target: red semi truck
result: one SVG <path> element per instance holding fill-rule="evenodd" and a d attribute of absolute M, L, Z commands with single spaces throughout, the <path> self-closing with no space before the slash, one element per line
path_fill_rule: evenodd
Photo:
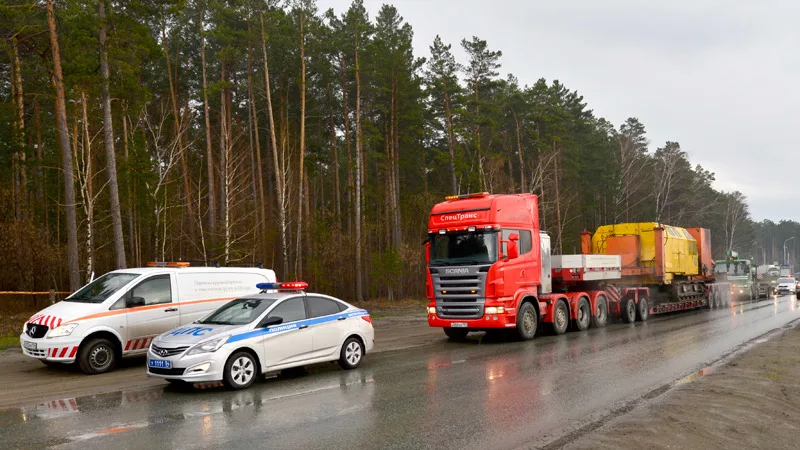
<path fill-rule="evenodd" d="M 705 294 L 699 298 L 665 307 L 659 304 L 656 309 L 648 302 L 651 292 L 648 287 L 621 283 L 623 276 L 622 256 L 605 254 L 551 255 L 549 235 L 540 229 L 537 196 L 529 194 L 494 195 L 479 193 L 447 197 L 446 201 L 435 205 L 430 214 L 426 247 L 428 270 L 426 287 L 429 326 L 443 328 L 446 335 L 452 339 L 463 339 L 469 331 L 512 332 L 519 339 L 528 340 L 534 337 L 540 323 L 549 324 L 556 334 L 563 334 L 571 325 L 578 330 L 604 326 L 611 316 L 619 316 L 625 321 L 646 320 L 651 313 L 667 312 L 704 306 L 721 306 L 722 300 L 717 301 L 718 296 Z M 554 292 L 554 277 L 559 281 Z"/>

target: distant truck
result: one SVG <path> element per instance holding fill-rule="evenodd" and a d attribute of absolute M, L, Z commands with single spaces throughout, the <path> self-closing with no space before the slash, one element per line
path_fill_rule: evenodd
<path fill-rule="evenodd" d="M 740 259 L 737 251 L 728 251 L 726 259 L 715 261 L 715 273 L 717 280 L 727 280 L 730 284 L 730 293 L 733 299 L 743 300 L 744 299 L 754 300 L 757 295 L 757 288 L 755 284 L 755 271 L 750 260 L 744 259 Z"/>
<path fill-rule="evenodd" d="M 776 290 L 777 282 L 781 275 L 780 270 L 777 264 L 761 264 L 756 269 L 756 282 L 758 297 L 767 297 L 775 294 Z"/>
<path fill-rule="evenodd" d="M 780 276 L 783 277 L 791 277 L 793 276 L 793 272 L 792 265 L 788 264 L 781 264 L 780 267 Z"/>

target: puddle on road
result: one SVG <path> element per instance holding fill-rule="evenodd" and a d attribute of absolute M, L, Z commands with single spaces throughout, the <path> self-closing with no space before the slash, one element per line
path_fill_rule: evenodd
<path fill-rule="evenodd" d="M 674 384 L 680 385 L 696 381 L 702 377 L 710 374 L 714 371 L 710 366 L 705 368 L 697 371 L 679 380 Z"/>

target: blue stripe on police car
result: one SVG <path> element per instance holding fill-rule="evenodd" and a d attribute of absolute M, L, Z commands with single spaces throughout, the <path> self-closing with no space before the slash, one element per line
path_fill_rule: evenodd
<path fill-rule="evenodd" d="M 285 332 L 297 329 L 301 326 L 310 326 L 328 322 L 336 321 L 342 318 L 348 318 L 359 317 L 369 315 L 368 311 L 364 310 L 360 310 L 351 312 L 302 320 L 286 324 L 277 325 L 262 329 L 257 329 L 231 336 L 226 343 L 230 343 L 257 337 Z"/>

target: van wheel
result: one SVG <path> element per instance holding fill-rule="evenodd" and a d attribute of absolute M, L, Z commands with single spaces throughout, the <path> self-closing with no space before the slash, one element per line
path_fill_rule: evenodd
<path fill-rule="evenodd" d="M 577 316 L 574 321 L 576 330 L 583 331 L 589 328 L 591 315 L 591 310 L 589 302 L 586 298 L 581 298 L 578 303 Z"/>
<path fill-rule="evenodd" d="M 607 301 L 605 297 L 601 295 L 597 297 L 596 304 L 596 313 L 591 319 L 591 323 L 592 327 L 597 328 L 601 328 L 605 326 L 608 320 L 608 305 Z"/>
<path fill-rule="evenodd" d="M 110 340 L 103 338 L 95 338 L 81 345 L 80 351 L 78 357 L 78 363 L 80 368 L 84 373 L 92 375 L 104 373 L 113 369 L 116 365 L 118 358 L 114 344 Z"/>
<path fill-rule="evenodd" d="M 364 349 L 363 345 L 359 339 L 355 337 L 349 337 L 344 343 L 340 352 L 340 357 L 338 362 L 341 368 L 345 370 L 351 370 L 357 368 L 360 364 L 363 358 L 364 353 Z"/>
<path fill-rule="evenodd" d="M 570 319 L 569 316 L 569 311 L 565 302 L 563 300 L 557 302 L 555 306 L 553 321 L 552 325 L 553 331 L 556 335 L 560 335 L 565 333 L 568 327 Z"/>
<path fill-rule="evenodd" d="M 235 390 L 243 389 L 249 387 L 254 381 L 258 372 L 256 361 L 250 353 L 244 351 L 240 351 L 232 355 L 228 360 L 225 365 L 223 376 L 223 382 L 229 388 Z"/>
<path fill-rule="evenodd" d="M 530 340 L 534 338 L 537 330 L 538 322 L 538 316 L 536 310 L 531 303 L 526 302 L 521 305 L 517 314 L 516 333 L 520 340 Z"/>

